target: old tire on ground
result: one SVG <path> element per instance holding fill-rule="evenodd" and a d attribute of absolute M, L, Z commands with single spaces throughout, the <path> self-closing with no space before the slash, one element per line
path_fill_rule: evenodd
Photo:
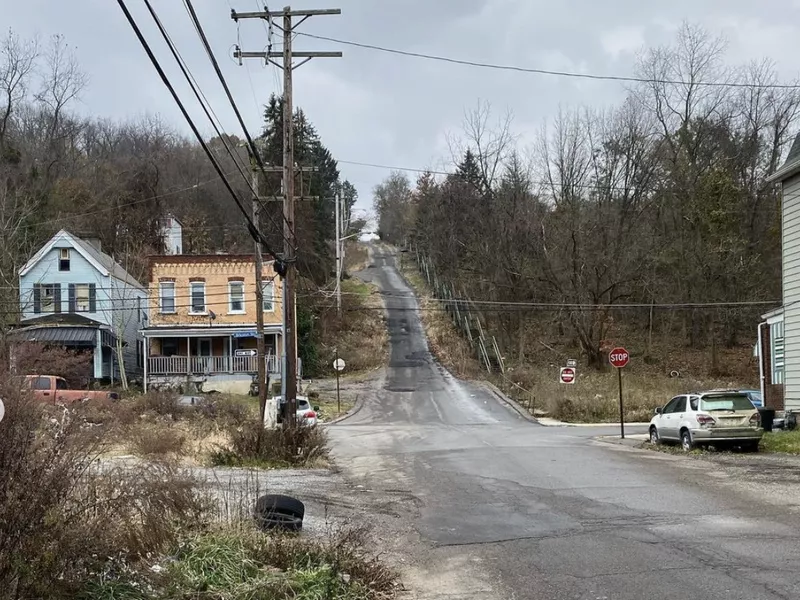
<path fill-rule="evenodd" d="M 695 445 L 692 439 L 691 434 L 688 430 L 685 429 L 681 431 L 680 437 L 681 441 L 681 446 L 684 451 L 688 452 L 692 450 Z"/>
<path fill-rule="evenodd" d="M 280 530 L 292 532 L 298 532 L 302 530 L 303 518 L 276 512 L 270 513 L 264 516 L 257 517 L 257 523 L 261 529 L 265 531 Z"/>
<path fill-rule="evenodd" d="M 650 442 L 652 445 L 656 445 L 660 444 L 660 438 L 658 434 L 657 428 L 653 425 L 650 429 Z"/>
<path fill-rule="evenodd" d="M 289 531 L 299 531 L 302 527 L 305 510 L 304 504 L 299 500 L 290 496 L 269 494 L 259 498 L 256 504 L 254 517 L 258 525 L 264 530 L 281 529 Z"/>

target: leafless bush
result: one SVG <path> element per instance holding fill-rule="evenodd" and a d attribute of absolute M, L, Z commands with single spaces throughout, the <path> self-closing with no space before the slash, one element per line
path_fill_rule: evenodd
<path fill-rule="evenodd" d="M 92 369 L 93 355 L 89 352 L 81 352 L 34 342 L 25 342 L 15 346 L 12 353 L 14 366 L 18 374 L 23 375 L 33 374 L 54 375 L 62 377 L 71 385 L 79 389 L 86 387 L 92 376 Z"/>
<path fill-rule="evenodd" d="M 128 435 L 132 449 L 137 456 L 148 458 L 176 458 L 185 452 L 188 440 L 185 434 L 176 428 L 159 423 L 142 423 L 130 428 Z"/>
<path fill-rule="evenodd" d="M 256 420 L 250 420 L 244 423 L 229 426 L 227 431 L 230 441 L 229 447 L 220 448 L 212 456 L 212 460 L 216 465 L 239 466 L 266 464 L 287 467 L 313 467 L 325 464 L 329 455 L 326 432 L 321 427 L 279 427 L 275 429 L 266 429 Z"/>
<path fill-rule="evenodd" d="M 106 445 L 108 428 L 104 426 L 88 426 L 76 410 L 43 406 L 24 393 L 11 380 L 0 381 L 0 391 L 6 407 L 6 416 L 0 424 L 0 592 L 0 598 L 64 598 L 109 556 L 125 555 L 134 561 L 150 552 L 158 552 L 176 540 L 179 527 L 195 524 L 203 505 L 192 481 L 167 465 L 145 464 L 116 469 L 105 469 L 95 465 Z"/>

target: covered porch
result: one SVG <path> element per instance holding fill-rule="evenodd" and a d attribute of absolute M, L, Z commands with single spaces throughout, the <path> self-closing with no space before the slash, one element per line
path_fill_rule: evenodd
<path fill-rule="evenodd" d="M 193 376 L 197 377 L 227 374 L 253 375 L 258 372 L 257 339 L 255 330 L 224 330 L 207 329 L 199 331 L 145 331 L 145 364 L 148 376 Z M 280 348 L 280 332 L 268 331 L 265 335 L 265 356 L 267 372 L 271 374 L 281 373 Z"/>
<path fill-rule="evenodd" d="M 13 331 L 9 337 L 12 342 L 17 343 L 29 342 L 61 347 L 67 349 L 92 355 L 91 378 L 95 380 L 107 380 L 113 383 L 119 372 L 116 363 L 115 348 L 117 339 L 113 332 L 105 326 L 81 315 L 71 314 L 56 314 L 23 321 L 23 326 Z"/>

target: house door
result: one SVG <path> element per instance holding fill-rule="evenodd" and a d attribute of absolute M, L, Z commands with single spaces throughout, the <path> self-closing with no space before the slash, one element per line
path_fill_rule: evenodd
<path fill-rule="evenodd" d="M 209 338 L 199 338 L 197 342 L 197 355 L 203 357 L 208 357 L 212 356 L 212 340 Z"/>

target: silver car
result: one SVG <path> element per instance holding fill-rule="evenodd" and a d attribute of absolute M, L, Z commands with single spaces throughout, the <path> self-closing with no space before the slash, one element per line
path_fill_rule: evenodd
<path fill-rule="evenodd" d="M 674 397 L 665 407 L 656 409 L 656 413 L 650 423 L 649 432 L 651 443 L 657 444 L 663 441 L 679 442 L 684 450 L 688 451 L 698 445 L 735 446 L 752 450 L 757 449 L 763 433 L 758 412 L 744 392 L 718 391 L 708 392 L 687 394 Z"/>

